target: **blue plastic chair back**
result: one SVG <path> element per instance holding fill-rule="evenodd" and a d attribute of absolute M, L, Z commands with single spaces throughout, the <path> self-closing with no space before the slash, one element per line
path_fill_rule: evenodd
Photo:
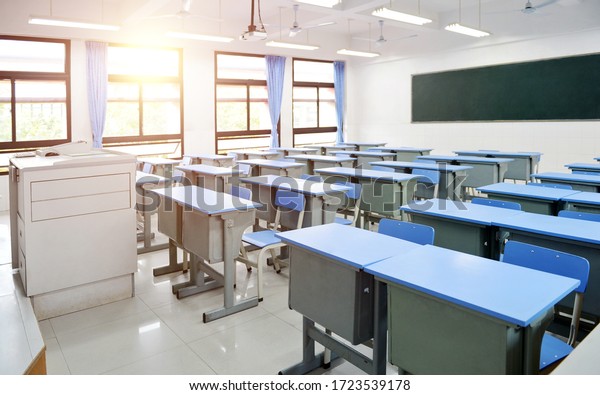
<path fill-rule="evenodd" d="M 290 191 L 278 189 L 276 193 L 275 198 L 275 206 L 284 208 L 300 212 L 304 210 L 305 204 L 305 198 L 303 194 L 299 192 Z"/>
<path fill-rule="evenodd" d="M 471 203 L 475 204 L 491 206 L 504 208 L 516 210 L 521 210 L 521 205 L 516 202 L 512 202 L 497 200 L 481 198 L 472 198 Z"/>
<path fill-rule="evenodd" d="M 362 188 L 361 184 L 357 183 L 347 182 L 334 182 L 335 185 L 339 185 L 344 186 L 351 188 L 350 190 L 345 191 L 345 194 L 348 198 L 353 199 L 359 199 L 361 195 Z"/>
<path fill-rule="evenodd" d="M 426 178 L 426 182 L 433 184 L 439 184 L 440 176 L 440 172 L 435 170 L 421 169 L 413 169 L 412 172 L 413 175 L 420 175 Z"/>
<path fill-rule="evenodd" d="M 578 279 L 580 283 L 579 287 L 574 290 L 577 292 L 584 293 L 587 286 L 589 274 L 589 264 L 588 260 L 582 257 L 550 249 L 520 242 L 509 240 L 506 244 L 502 261 L 508 263 L 567 277 Z"/>
<path fill-rule="evenodd" d="M 600 214 L 594 213 L 581 212 L 575 211 L 561 210 L 558 214 L 559 217 L 562 217 L 578 219 L 590 221 L 600 222 Z"/>
<path fill-rule="evenodd" d="M 303 174 L 299 177 L 302 179 L 310 181 L 319 182 L 323 182 L 323 178 L 322 177 L 318 175 Z"/>
<path fill-rule="evenodd" d="M 381 171 L 388 172 L 395 172 L 395 170 L 394 169 L 390 167 L 384 166 L 371 165 L 371 170 Z"/>
<path fill-rule="evenodd" d="M 574 188 L 570 185 L 564 184 L 544 183 L 532 183 L 532 185 L 537 186 L 553 188 L 560 189 L 571 190 Z"/>
<path fill-rule="evenodd" d="M 240 199 L 251 200 L 252 198 L 252 192 L 250 189 L 243 187 L 235 186 L 231 186 L 231 189 L 230 194 L 237 197 L 242 198 Z"/>
<path fill-rule="evenodd" d="M 379 224 L 378 233 L 383 234 L 401 239 L 423 245 L 429 244 L 433 244 L 435 232 L 434 228 L 429 226 L 385 218 L 380 220 Z"/>

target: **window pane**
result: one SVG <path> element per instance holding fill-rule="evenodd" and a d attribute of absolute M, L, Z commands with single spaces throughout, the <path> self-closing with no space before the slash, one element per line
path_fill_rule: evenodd
<path fill-rule="evenodd" d="M 143 135 L 170 134 L 180 134 L 180 113 L 179 84 L 157 83 L 149 83 L 143 85 Z"/>
<path fill-rule="evenodd" d="M 250 89 L 250 130 L 271 130 L 271 124 L 269 111 L 267 87 L 265 86 L 252 86 Z"/>
<path fill-rule="evenodd" d="M 260 80 L 266 80 L 266 63 L 264 57 L 247 56 L 243 56 L 223 54 L 217 54 L 217 78 L 222 79 Z"/>
<path fill-rule="evenodd" d="M 218 154 L 225 154 L 229 151 L 236 150 L 247 150 L 264 149 L 269 147 L 270 143 L 270 135 L 258 135 L 260 136 L 241 138 L 237 137 L 231 138 L 220 138 L 218 141 Z"/>
<path fill-rule="evenodd" d="M 313 128 L 318 126 L 317 119 L 317 88 L 293 87 L 293 128 Z"/>
<path fill-rule="evenodd" d="M 319 88 L 319 127 L 324 127 L 337 126 L 336 112 L 335 103 L 335 92 L 333 88 Z"/>
<path fill-rule="evenodd" d="M 217 101 L 217 132 L 230 131 L 243 131 L 247 130 L 247 92 L 245 86 L 239 86 L 219 85 L 217 89 L 216 97 Z"/>
<path fill-rule="evenodd" d="M 294 134 L 294 142 L 295 146 L 311 145 L 316 144 L 328 144 L 336 142 L 336 132 L 327 132 L 325 133 L 316 133 Z"/>
<path fill-rule="evenodd" d="M 334 83 L 333 74 L 333 64 L 329 62 L 320 62 L 308 61 L 294 60 L 294 66 L 293 70 L 294 74 L 294 82 Z"/>
<path fill-rule="evenodd" d="M 21 40 L 0 40 L 0 70 L 7 71 L 47 72 L 65 72 L 65 44 L 61 43 L 44 42 L 40 42 Z"/>
<path fill-rule="evenodd" d="M 105 130 L 103 136 L 106 137 L 129 136 L 135 136 L 139 135 L 139 85 L 136 83 L 117 83 L 111 82 L 108 86 L 108 99 Z"/>
<path fill-rule="evenodd" d="M 0 142 L 10 142 L 12 139 L 12 130 L 11 107 L 11 85 L 10 81 L 6 81 L 2 80 L 4 81 L 0 81 Z"/>
<path fill-rule="evenodd" d="M 175 77 L 179 76 L 179 53 L 177 50 L 163 49 L 122 47 L 108 46 L 108 73 L 114 75 L 149 76 Z"/>
<path fill-rule="evenodd" d="M 15 81 L 15 88 L 16 110 L 16 134 L 17 141 L 29 141 L 44 140 L 67 139 L 66 91 L 66 83 L 62 81 Z"/>

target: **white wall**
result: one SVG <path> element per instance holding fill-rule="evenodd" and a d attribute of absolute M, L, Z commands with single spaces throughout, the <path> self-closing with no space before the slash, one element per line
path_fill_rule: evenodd
<path fill-rule="evenodd" d="M 564 164 L 576 161 L 593 163 L 593 158 L 600 155 L 600 122 L 492 122 L 411 124 L 411 75 L 423 73 L 575 55 L 600 52 L 600 29 L 542 39 L 517 42 L 459 51 L 450 51 L 430 56 L 366 64 L 351 64 L 348 73 L 348 93 L 347 126 L 348 138 L 354 140 L 387 140 L 389 147 L 402 145 L 434 148 L 433 154 L 449 154 L 458 149 L 494 149 L 516 151 L 538 151 L 543 153 L 540 171 L 566 171 Z"/>

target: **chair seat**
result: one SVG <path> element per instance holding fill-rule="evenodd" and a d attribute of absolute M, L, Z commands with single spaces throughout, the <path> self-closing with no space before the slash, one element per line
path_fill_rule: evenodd
<path fill-rule="evenodd" d="M 345 218 L 337 217 L 335 217 L 334 222 L 335 223 L 343 225 L 351 225 L 353 221 L 349 219 Z"/>
<path fill-rule="evenodd" d="M 280 239 L 275 236 L 276 232 L 272 230 L 266 230 L 244 234 L 242 238 L 242 241 L 253 245 L 259 248 L 263 248 L 270 245 L 281 243 L 281 239 Z"/>
<path fill-rule="evenodd" d="M 540 370 L 545 368 L 557 361 L 558 361 L 569 355 L 573 348 L 566 343 L 559 339 L 549 334 L 544 334 L 542 342 L 541 352 L 540 359 Z"/>

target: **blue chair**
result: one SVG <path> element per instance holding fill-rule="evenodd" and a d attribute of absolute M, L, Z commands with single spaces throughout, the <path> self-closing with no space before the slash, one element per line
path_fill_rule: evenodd
<path fill-rule="evenodd" d="M 262 269 L 266 261 L 266 255 L 269 251 L 272 256 L 275 269 L 277 273 L 281 272 L 280 262 L 275 253 L 275 249 L 285 245 L 280 239 L 275 236 L 280 225 L 281 215 L 283 211 L 294 211 L 298 212 L 298 221 L 296 226 L 296 230 L 302 227 L 305 207 L 305 198 L 302 193 L 284 190 L 281 189 L 276 191 L 274 204 L 277 209 L 274 224 L 274 229 L 271 229 L 243 234 L 242 239 L 243 243 L 241 257 L 237 258 L 242 262 L 252 266 L 257 267 L 258 299 L 262 302 Z M 250 260 L 248 256 L 248 246 L 253 246 L 260 249 L 258 256 L 256 261 Z"/>
<path fill-rule="evenodd" d="M 571 190 L 574 188 L 570 185 L 565 184 L 545 183 L 530 183 L 531 185 L 536 186 L 552 188 L 570 190 Z"/>
<path fill-rule="evenodd" d="M 594 213 L 581 212 L 575 211 L 561 210 L 558 214 L 559 217 L 564 217 L 578 219 L 591 221 L 600 222 L 600 214 Z"/>
<path fill-rule="evenodd" d="M 419 175 L 422 177 L 418 181 L 417 186 L 415 190 L 414 197 L 416 198 L 429 199 L 438 197 L 438 193 L 440 177 L 440 172 L 435 170 L 421 169 L 413 169 L 412 172 L 413 175 Z"/>
<path fill-rule="evenodd" d="M 303 174 L 299 177 L 302 179 L 309 181 L 319 182 L 323 182 L 323 178 L 322 177 L 318 175 Z"/>
<path fill-rule="evenodd" d="M 401 239 L 423 245 L 429 244 L 433 245 L 435 233 L 434 228 L 424 225 L 392 219 L 384 218 L 379 221 L 378 233 L 383 234 Z"/>
<path fill-rule="evenodd" d="M 333 184 L 340 185 L 350 187 L 350 190 L 345 192 L 346 202 L 346 208 L 344 211 L 344 218 L 335 216 L 334 222 L 339 224 L 346 225 L 350 225 L 355 226 L 358 218 L 360 214 L 360 203 L 362 191 L 362 187 L 361 184 L 348 182 L 336 182 Z M 347 213 L 351 211 L 353 219 L 351 220 L 347 218 Z"/>
<path fill-rule="evenodd" d="M 231 187 L 230 194 L 239 198 L 252 201 L 252 191 L 249 189 L 244 187 L 232 185 Z"/>
<path fill-rule="evenodd" d="M 508 263 L 567 277 L 578 279 L 581 284 L 574 290 L 575 296 L 569 337 L 566 343 L 560 339 L 546 332 L 543 336 L 540 359 L 540 371 L 567 356 L 572 351 L 577 335 L 583 302 L 583 298 L 589 275 L 589 262 L 585 258 L 554 250 L 537 246 L 509 240 L 506 245 L 502 261 Z"/>
<path fill-rule="evenodd" d="M 472 198 L 471 203 L 475 204 L 491 206 L 504 208 L 516 210 L 521 210 L 521 206 L 518 202 L 513 202 L 497 200 L 481 198 Z"/>

